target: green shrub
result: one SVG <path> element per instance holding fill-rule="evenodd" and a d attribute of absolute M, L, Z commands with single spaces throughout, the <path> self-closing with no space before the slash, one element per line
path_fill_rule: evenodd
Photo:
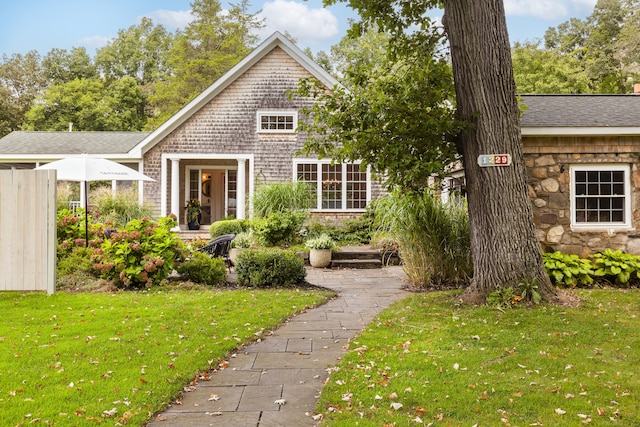
<path fill-rule="evenodd" d="M 543 256 L 544 265 L 552 281 L 556 286 L 573 287 L 585 287 L 593 284 L 593 278 L 592 276 L 594 272 L 592 263 L 587 259 L 583 259 L 574 254 L 566 254 L 559 251 L 551 253 L 544 253 Z"/>
<path fill-rule="evenodd" d="M 627 287 L 631 285 L 632 280 L 640 278 L 640 257 L 635 255 L 624 253 L 620 250 L 605 249 L 604 251 L 591 255 L 591 259 L 593 263 L 594 275 L 602 278 L 609 283 L 619 286 Z"/>
<path fill-rule="evenodd" d="M 377 201 L 375 216 L 380 222 L 380 230 L 397 242 L 404 265 L 405 274 L 409 283 L 416 288 L 432 285 L 440 286 L 467 285 L 473 274 L 471 253 L 469 220 L 466 205 L 444 204 L 429 191 L 421 193 L 407 193 L 395 192 L 388 196 Z"/>
<path fill-rule="evenodd" d="M 177 267 L 177 272 L 185 276 L 191 281 L 207 285 L 215 285 L 224 283 L 226 278 L 226 266 L 223 260 L 218 257 L 213 258 L 208 255 L 201 252 L 192 252 L 190 259 L 183 262 Z"/>
<path fill-rule="evenodd" d="M 248 230 L 248 226 L 249 222 L 247 220 L 237 219 L 230 219 L 228 220 L 223 220 L 217 221 L 211 224 L 210 229 L 210 236 L 212 239 L 226 234 L 235 234 L 237 235 Z"/>
<path fill-rule="evenodd" d="M 291 251 L 278 249 L 247 249 L 238 254 L 236 269 L 239 284 L 245 286 L 259 287 L 282 286 L 293 286 L 304 282 L 306 272 L 303 259 Z"/>
<path fill-rule="evenodd" d="M 294 211 L 287 211 L 285 212 L 273 212 L 264 218 L 260 218 L 252 220 L 253 233 L 258 242 L 265 246 L 274 246 L 282 244 L 289 244 L 294 243 L 299 234 L 302 225 L 308 214 L 306 212 Z"/>
<path fill-rule="evenodd" d="M 343 245 L 354 244 L 366 244 L 370 243 L 374 229 L 373 214 L 365 213 L 356 219 L 347 220 L 338 222 L 325 222 L 317 220 L 308 221 L 305 225 L 306 233 L 308 237 L 318 236 L 322 234 L 327 234 L 335 241 Z"/>
<path fill-rule="evenodd" d="M 249 248 L 253 246 L 254 242 L 253 232 L 242 232 L 237 234 L 233 241 L 232 239 L 231 246 L 233 248 Z"/>
<path fill-rule="evenodd" d="M 84 209 L 78 209 L 77 213 L 74 214 L 70 209 L 61 209 L 57 211 L 57 239 L 59 243 L 65 241 L 72 241 L 79 238 L 85 239 L 84 213 Z"/>
<path fill-rule="evenodd" d="M 257 187 L 254 193 L 253 202 L 254 215 L 258 218 L 266 217 L 275 212 L 298 211 L 307 211 L 315 205 L 316 201 L 316 196 L 314 191 L 307 183 L 287 181 L 289 182 L 266 184 Z"/>
<path fill-rule="evenodd" d="M 174 267 L 174 263 L 182 259 L 184 245 L 178 236 L 169 230 L 176 225 L 175 217 L 166 217 L 154 222 L 148 219 L 137 219 L 128 223 L 125 228 L 104 241 L 101 246 L 94 251 L 94 270 L 100 277 L 112 280 L 119 288 L 138 288 L 144 286 L 148 287 L 159 283 L 168 277 Z"/>
<path fill-rule="evenodd" d="M 60 253 L 56 266 L 56 274 L 59 276 L 74 274 L 78 272 L 84 272 L 91 273 L 93 264 L 91 259 L 94 249 L 92 248 L 87 248 L 84 245 L 80 246 L 73 246 L 68 251 L 64 252 L 62 257 Z"/>

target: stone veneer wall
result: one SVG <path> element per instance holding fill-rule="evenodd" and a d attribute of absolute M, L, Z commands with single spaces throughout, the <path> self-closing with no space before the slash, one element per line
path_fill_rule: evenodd
<path fill-rule="evenodd" d="M 621 249 L 627 253 L 640 254 L 640 221 L 638 208 L 640 204 L 640 172 L 638 168 L 638 157 L 636 153 L 640 152 L 640 142 L 628 137 L 576 138 L 523 138 L 527 174 L 528 190 L 533 204 L 534 218 L 538 236 L 544 250 L 557 250 L 586 257 L 592 253 L 608 248 Z M 607 231 L 584 231 L 571 229 L 570 194 L 570 166 L 582 164 L 601 164 L 622 164 L 631 165 L 631 175 L 632 221 L 633 231 L 617 231 L 611 234 Z"/>

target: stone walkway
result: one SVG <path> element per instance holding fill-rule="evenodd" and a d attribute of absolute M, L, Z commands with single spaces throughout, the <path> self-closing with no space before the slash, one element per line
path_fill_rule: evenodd
<path fill-rule="evenodd" d="M 147 426 L 153 427 L 214 426 L 234 427 L 313 426 L 317 424 L 312 418 L 321 389 L 329 374 L 329 368 L 338 364 L 350 339 L 354 337 L 379 313 L 393 302 L 408 295 L 402 288 L 404 276 L 400 267 L 387 267 L 382 269 L 362 270 L 346 270 L 308 269 L 307 280 L 311 283 L 332 289 L 340 293 L 336 298 L 321 306 L 294 317 L 260 342 L 245 347 L 229 360 L 229 366 L 212 374 L 210 381 L 201 381 L 194 390 L 185 394 L 180 405 L 172 405 Z"/>

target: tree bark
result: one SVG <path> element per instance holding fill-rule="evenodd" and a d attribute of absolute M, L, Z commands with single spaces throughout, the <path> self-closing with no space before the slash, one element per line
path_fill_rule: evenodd
<path fill-rule="evenodd" d="M 450 44 L 458 113 L 471 125 L 459 135 L 462 148 L 467 185 L 474 277 L 470 286 L 463 294 L 463 299 L 469 302 L 483 302 L 492 291 L 501 287 L 514 287 L 523 280 L 536 280 L 539 293 L 547 300 L 555 299 L 556 293 L 545 270 L 533 220 L 531 202 L 528 195 L 518 108 L 504 8 L 502 0 L 444 0 L 445 11 L 444 22 Z M 480 167 L 477 161 L 479 154 L 511 154 L 512 164 L 508 166 Z"/>

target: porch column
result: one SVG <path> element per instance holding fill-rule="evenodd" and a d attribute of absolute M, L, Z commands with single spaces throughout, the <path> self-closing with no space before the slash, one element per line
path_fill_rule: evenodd
<path fill-rule="evenodd" d="M 237 219 L 245 219 L 246 190 L 246 172 L 245 168 L 246 164 L 246 159 L 238 159 L 237 185 L 236 194 L 236 215 Z"/>
<path fill-rule="evenodd" d="M 180 158 L 171 158 L 171 211 L 170 213 L 174 214 L 178 219 L 178 223 L 180 223 L 180 211 L 179 194 L 180 190 L 179 185 L 179 168 Z"/>

